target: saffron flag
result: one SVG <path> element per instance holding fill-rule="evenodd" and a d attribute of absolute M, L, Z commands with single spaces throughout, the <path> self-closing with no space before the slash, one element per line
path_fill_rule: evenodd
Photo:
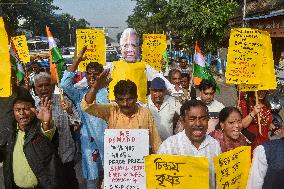
<path fill-rule="evenodd" d="M 215 83 L 217 87 L 217 91 L 220 92 L 220 89 L 215 80 L 211 72 L 210 67 L 206 65 L 206 61 L 196 41 L 195 50 L 194 58 L 193 71 L 193 75 L 198 78 L 200 79 L 195 79 L 195 82 L 199 82 L 194 84 L 199 85 L 202 79 L 205 79 L 210 80 L 214 83 Z"/>
<path fill-rule="evenodd" d="M 1 77 L 0 84 L 0 97 L 8 97 L 10 96 L 12 92 L 11 85 L 11 66 L 9 52 L 9 48 L 8 37 L 5 29 L 4 22 L 2 17 L 0 17 L 0 61 L 0 79 Z"/>
<path fill-rule="evenodd" d="M 23 66 L 20 60 L 17 52 L 15 48 L 15 46 L 13 41 L 12 39 L 10 46 L 10 59 L 12 67 L 15 71 L 18 82 L 22 81 L 24 78 L 25 73 L 23 67 Z"/>
<path fill-rule="evenodd" d="M 58 48 L 54 39 L 50 31 L 48 26 L 46 26 L 46 31 L 48 39 L 49 44 L 50 62 L 50 70 L 51 76 L 53 81 L 56 81 L 56 74 L 55 72 L 56 70 L 60 79 L 62 77 L 62 73 L 64 64 L 64 60 L 61 53 L 59 48 Z M 57 66 L 57 70 L 56 68 Z"/>

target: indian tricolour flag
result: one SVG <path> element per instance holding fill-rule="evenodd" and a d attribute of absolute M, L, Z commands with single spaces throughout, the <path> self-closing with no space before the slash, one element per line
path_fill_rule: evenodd
<path fill-rule="evenodd" d="M 197 43 L 196 42 L 195 49 L 194 59 L 193 70 L 193 75 L 198 78 L 200 79 L 199 83 L 199 85 L 202 79 L 212 80 L 211 81 L 217 84 L 211 72 L 210 67 L 206 63 L 205 57 L 203 55 Z M 217 85 L 217 90 L 220 91 L 220 89 Z M 198 86 L 198 83 L 197 84 Z"/>
<path fill-rule="evenodd" d="M 23 66 L 19 58 L 15 47 L 12 41 L 11 40 L 10 47 L 10 61 L 13 69 L 15 70 L 16 74 L 16 75 L 18 82 L 20 82 L 24 79 L 25 73 L 24 68 L 23 70 Z"/>
<path fill-rule="evenodd" d="M 57 81 L 56 76 L 56 71 L 55 73 L 56 69 L 59 77 L 60 78 L 62 77 L 62 73 L 64 64 L 64 60 L 61 53 L 60 49 L 58 48 L 54 39 L 50 31 L 48 26 L 46 26 L 46 31 L 48 39 L 49 44 L 50 56 L 50 70 L 51 76 L 53 81 Z"/>

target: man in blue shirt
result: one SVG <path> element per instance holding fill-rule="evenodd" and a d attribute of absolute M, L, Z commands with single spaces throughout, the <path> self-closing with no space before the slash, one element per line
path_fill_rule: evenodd
<path fill-rule="evenodd" d="M 103 66 L 97 63 L 92 62 L 87 65 L 86 70 L 87 75 L 86 76 L 88 86 L 79 88 L 74 87 L 74 82 L 75 72 L 80 62 L 84 60 L 83 55 L 87 48 L 85 46 L 83 49 L 70 67 L 64 73 L 63 77 L 61 81 L 61 86 L 64 91 L 67 95 L 74 103 L 81 117 L 81 120 L 83 124 L 81 130 L 81 138 L 82 160 L 82 165 L 83 175 L 87 182 L 87 188 L 94 189 L 98 188 L 99 184 L 100 178 L 103 174 L 102 172 L 103 170 L 102 165 L 104 153 L 104 147 L 103 143 L 104 137 L 104 131 L 107 126 L 106 122 L 103 120 L 94 116 L 92 116 L 85 112 L 81 111 L 80 103 L 82 99 L 88 90 L 89 86 L 93 84 L 96 78 L 103 70 Z M 108 93 L 106 88 L 102 88 L 96 95 L 97 103 L 108 103 Z"/>

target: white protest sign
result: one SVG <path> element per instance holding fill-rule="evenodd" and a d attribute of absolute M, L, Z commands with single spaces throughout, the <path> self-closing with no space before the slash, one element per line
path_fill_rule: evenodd
<path fill-rule="evenodd" d="M 149 155 L 149 131 L 146 129 L 106 129 L 104 139 L 104 189 L 146 189 L 146 178 L 144 162 L 144 156 Z"/>

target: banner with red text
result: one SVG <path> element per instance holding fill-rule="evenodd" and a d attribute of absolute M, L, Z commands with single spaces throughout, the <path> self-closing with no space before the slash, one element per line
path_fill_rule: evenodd
<path fill-rule="evenodd" d="M 149 131 L 146 129 L 106 129 L 104 137 L 104 189 L 125 189 L 129 188 L 134 189 L 146 189 L 146 180 L 144 162 L 144 156 L 149 155 Z"/>

